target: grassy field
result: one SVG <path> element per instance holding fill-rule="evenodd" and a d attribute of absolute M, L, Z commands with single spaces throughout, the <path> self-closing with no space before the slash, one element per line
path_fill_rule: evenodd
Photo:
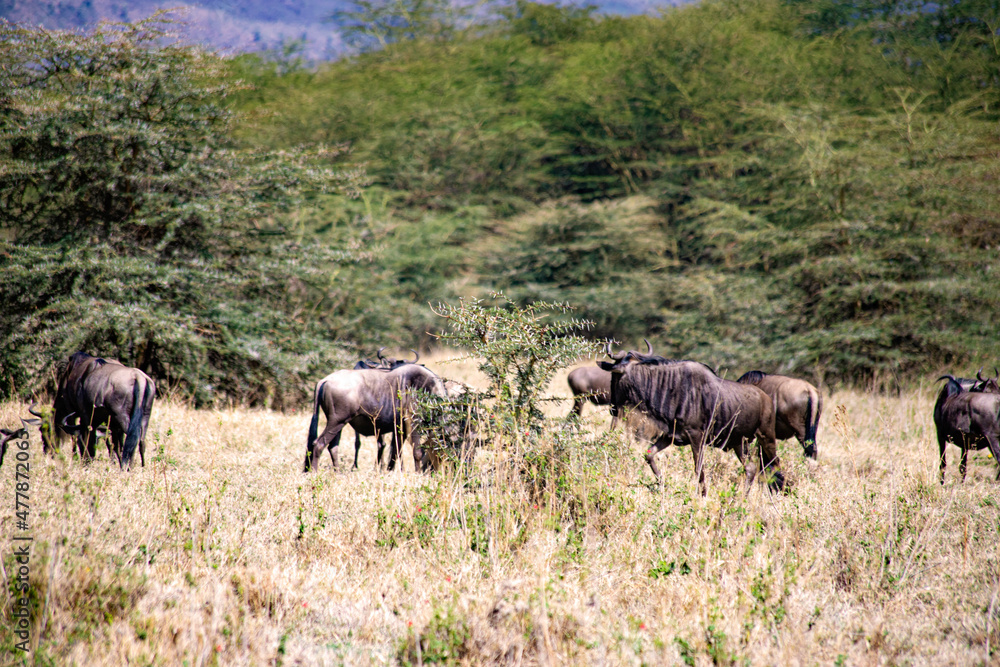
<path fill-rule="evenodd" d="M 992 664 L 1000 639 L 998 503 L 995 462 L 984 452 L 971 455 L 968 481 L 958 480 L 958 449 L 951 446 L 947 481 L 939 486 L 932 409 L 934 386 L 893 397 L 854 391 L 828 394 L 820 427 L 818 465 L 807 464 L 793 440 L 778 446 L 795 488 L 781 497 L 758 485 L 746 492 L 734 456 L 714 450 L 707 455 L 708 497 L 699 498 L 687 449 L 665 451 L 663 490 L 654 487 L 639 444 L 602 436 L 608 418 L 589 405 L 584 428 L 559 440 L 572 444 L 558 483 L 542 484 L 522 472 L 517 461 L 550 445 L 527 441 L 479 454 L 470 474 L 416 475 L 407 449 L 404 474 L 375 471 L 373 441 L 365 441 L 359 471 L 332 471 L 327 457 L 317 475 L 301 473 L 309 410 L 288 414 L 243 409 L 195 410 L 174 401 L 157 402 L 150 425 L 146 466 L 126 475 L 111 466 L 106 451 L 86 467 L 65 455 L 44 458 L 36 435 L 31 440 L 32 636 L 39 664 L 385 664 L 430 662 L 528 664 Z M 14 469 L 10 458 L 0 472 L 5 511 L 0 519 L 5 572 L 12 573 Z M 11 602 L 3 598 L 5 623 L 0 624 L 0 663 L 21 660 L 9 629 Z M 472 364 L 444 364 L 440 354 L 426 364 L 444 376 L 480 383 Z M 0 425 L 11 426 L 27 406 L 0 404 Z M 550 404 L 553 416 L 567 413 L 569 402 Z M 564 373 L 553 382 L 552 393 L 565 393 Z"/>

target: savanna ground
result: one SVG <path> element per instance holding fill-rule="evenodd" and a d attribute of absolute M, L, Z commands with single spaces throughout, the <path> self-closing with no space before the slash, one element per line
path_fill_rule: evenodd
<path fill-rule="evenodd" d="M 947 482 L 939 486 L 932 414 L 933 385 L 892 396 L 855 391 L 828 392 L 819 434 L 819 463 L 809 466 L 793 440 L 778 447 L 795 486 L 788 495 L 774 495 L 758 484 L 746 494 L 734 456 L 713 450 L 707 457 L 708 497 L 698 497 L 688 449 L 665 451 L 663 490 L 654 487 L 639 444 L 602 436 L 608 418 L 589 405 L 581 431 L 511 443 L 505 451 L 481 451 L 469 475 L 415 475 L 407 447 L 404 474 L 375 471 L 373 441 L 365 440 L 359 470 L 332 472 L 327 456 L 318 474 L 301 473 L 309 415 L 306 407 L 292 414 L 243 409 L 195 410 L 169 399 L 157 402 L 150 425 L 146 466 L 126 475 L 111 466 L 105 449 L 90 466 L 66 456 L 43 458 L 36 430 L 31 440 L 32 640 L 37 646 L 29 659 L 15 652 L 8 622 L 0 624 L 2 663 L 25 660 L 45 664 L 382 664 L 430 662 L 528 664 L 990 664 L 1000 640 L 997 487 L 994 461 L 983 452 L 971 455 L 968 481 L 958 481 L 958 449 L 950 446 Z M 5 510 L 0 520 L 6 574 L 12 571 L 14 468 L 9 458 L 0 475 Z M 480 384 L 474 363 L 445 364 L 441 353 L 426 364 L 445 376 Z M 27 406 L 0 404 L 0 423 L 10 427 Z M 546 452 L 565 463 L 546 472 L 545 463 L 525 473 L 524 460 L 544 461 Z M 553 417 L 566 414 L 569 402 L 548 404 Z M 564 372 L 553 381 L 552 393 L 566 394 Z M 4 617 L 10 621 L 11 601 L 4 597 Z"/>

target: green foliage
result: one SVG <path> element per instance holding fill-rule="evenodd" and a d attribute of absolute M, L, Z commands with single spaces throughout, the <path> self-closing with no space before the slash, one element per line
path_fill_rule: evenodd
<path fill-rule="evenodd" d="M 386 242 L 401 241 L 393 268 L 408 296 L 423 302 L 503 289 L 515 299 L 574 303 L 597 336 L 633 340 L 649 336 L 663 354 L 696 358 L 733 372 L 750 367 L 808 375 L 820 381 L 890 386 L 941 368 L 977 367 L 1000 354 L 987 319 L 1000 305 L 987 288 L 996 263 L 996 119 L 1000 61 L 993 4 L 973 2 L 915 10 L 909 2 L 740 2 L 725 0 L 682 7 L 658 17 L 599 18 L 589 11 L 519 3 L 481 32 L 456 35 L 446 43 L 414 42 L 318 70 L 303 87 L 290 78 L 256 90 L 251 108 L 275 112 L 280 121 L 261 124 L 243 138 L 275 147 L 306 140 L 330 140 L 335 127 L 397 206 Z"/>
<path fill-rule="evenodd" d="M 330 17 L 337 23 L 346 42 L 359 50 L 365 51 L 384 49 L 389 45 L 399 41 L 427 38 L 447 39 L 469 12 L 471 6 L 457 5 L 439 0 L 351 0 L 350 8 L 339 10 Z"/>
<path fill-rule="evenodd" d="M 402 665 L 435 664 L 456 665 L 463 664 L 474 654 L 471 649 L 472 633 L 466 620 L 460 611 L 449 605 L 445 608 L 435 607 L 433 617 L 426 627 L 419 633 L 410 632 L 398 647 L 396 656 Z"/>
<path fill-rule="evenodd" d="M 451 332 L 438 337 L 450 345 L 467 349 L 473 357 L 482 360 L 478 368 L 489 378 L 491 395 L 497 400 L 494 407 L 501 430 L 514 435 L 540 429 L 544 417 L 539 406 L 544 390 L 557 370 L 568 366 L 580 358 L 593 355 L 598 345 L 572 333 L 588 328 L 589 322 L 576 319 L 562 322 L 545 320 L 552 312 L 567 313 L 571 308 L 567 304 L 536 302 L 520 308 L 499 292 L 490 296 L 498 305 L 487 306 L 483 299 L 462 299 L 458 305 L 440 304 L 435 312 L 448 321 Z"/>
<path fill-rule="evenodd" d="M 0 244 L 0 297 L 6 305 L 0 319 L 0 356 L 4 370 L 0 394 L 31 393 L 51 381 L 53 365 L 77 349 L 121 358 L 203 402 L 222 396 L 279 406 L 300 396 L 308 379 L 342 354 L 330 339 L 351 328 L 322 317 L 301 318 L 321 305 L 333 316 L 338 308 L 325 302 L 333 291 L 337 267 L 370 261 L 359 242 L 336 249 L 321 246 L 290 225 L 288 216 L 325 191 L 354 197 L 364 179 L 359 172 L 331 168 L 340 149 L 265 151 L 233 148 L 230 135 L 236 117 L 222 103 L 232 86 L 221 81 L 222 61 L 190 48 L 158 44 L 165 36 L 162 15 L 134 24 L 105 24 L 90 35 L 37 31 L 0 23 L 0 205 L 5 211 L 0 226 L 6 237 Z"/>
<path fill-rule="evenodd" d="M 594 336 L 652 340 L 661 354 L 696 358 L 733 372 L 750 367 L 808 375 L 820 381 L 892 385 L 944 368 L 977 367 L 1000 355 L 989 317 L 1000 305 L 988 288 L 1000 246 L 995 208 L 1000 19 L 992 1 L 925 6 L 907 2 L 718 1 L 678 7 L 657 17 L 601 18 L 590 9 L 519 2 L 472 28 L 437 2 L 357 4 L 343 16 L 369 51 L 310 71 L 295 63 L 294 46 L 282 58 L 243 57 L 226 62 L 177 47 L 150 48 L 153 26 L 105 28 L 100 49 L 86 37 L 34 37 L 7 27 L 0 95 L 0 199 L 7 242 L 0 253 L 0 298 L 17 306 L 0 316 L 5 391 L 38 387 L 52 360 L 84 345 L 144 365 L 206 401 L 219 391 L 255 402 L 271 401 L 336 363 L 339 349 L 429 341 L 435 320 L 424 304 L 503 290 L 517 301 L 572 302 Z M 374 182 L 363 201 L 319 192 L 353 193 L 363 176 L 344 167 L 344 149 Z M 112 284 L 119 266 L 143 292 Z M 88 321 L 88 330 L 68 325 L 68 312 Z M 49 277 L 34 266 L 63 266 Z"/>

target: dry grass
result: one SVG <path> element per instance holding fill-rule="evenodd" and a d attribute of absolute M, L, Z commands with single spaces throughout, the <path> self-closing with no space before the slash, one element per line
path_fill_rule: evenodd
<path fill-rule="evenodd" d="M 243 410 L 196 411 L 176 403 L 157 403 L 151 423 L 146 467 L 125 475 L 111 467 L 105 451 L 87 467 L 67 457 L 43 458 L 37 436 L 32 441 L 32 518 L 36 656 L 62 664 L 380 664 L 441 658 L 467 663 L 558 664 L 971 664 L 989 662 L 1000 641 L 997 485 L 994 462 L 984 453 L 972 454 L 968 482 L 958 483 L 957 448 L 951 447 L 948 483 L 940 487 L 931 413 L 933 387 L 894 398 L 851 391 L 828 395 L 820 433 L 820 465 L 808 466 L 794 441 L 779 448 L 796 484 L 789 496 L 773 496 L 759 486 L 744 494 L 734 456 L 716 451 L 708 454 L 709 497 L 698 498 L 687 449 L 664 452 L 665 487 L 655 490 L 638 446 L 595 452 L 588 431 L 603 431 L 607 420 L 588 405 L 589 427 L 575 439 L 588 462 L 564 494 L 533 494 L 493 452 L 479 454 L 470 486 L 450 474 L 414 475 L 410 457 L 404 475 L 374 471 L 374 443 L 366 441 L 359 471 L 332 472 L 327 459 L 318 474 L 301 473 L 309 415 Z M 426 363 L 446 376 L 481 385 L 471 365 L 442 365 L 440 356 Z M 0 404 L 0 425 L 11 425 L 27 406 Z M 0 492 L 13 499 L 13 465 L 0 468 Z M 13 660 L 10 634 L 0 627 L 0 655 Z M 10 509 L 0 517 L 0 536 L 14 533 Z M 569 402 L 550 406 L 554 414 L 566 414 Z M 553 388 L 564 393 L 564 373 Z"/>

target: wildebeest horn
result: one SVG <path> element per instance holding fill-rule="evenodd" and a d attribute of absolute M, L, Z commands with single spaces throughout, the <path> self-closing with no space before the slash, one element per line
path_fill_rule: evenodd
<path fill-rule="evenodd" d="M 377 351 L 377 357 L 380 361 L 384 360 L 384 358 L 382 354 L 382 351 L 387 348 L 384 346 Z"/>
<path fill-rule="evenodd" d="M 643 339 L 647 346 L 647 355 L 652 355 L 653 353 L 653 349 L 651 345 L 648 340 L 644 338 L 645 339 Z"/>
<path fill-rule="evenodd" d="M 31 414 L 37 417 L 42 418 L 44 419 L 44 415 L 34 410 L 33 409 L 36 404 L 37 403 L 33 400 L 28 409 L 29 414 Z"/>
<path fill-rule="evenodd" d="M 419 360 L 419 353 L 416 351 L 412 349 L 409 350 L 414 353 L 415 357 L 415 359 L 410 363 L 416 364 Z"/>
<path fill-rule="evenodd" d="M 612 353 L 612 343 L 610 339 L 608 339 L 605 349 L 607 356 L 617 361 L 621 360 L 627 353 L 627 351 L 623 351 L 616 354 Z"/>
<path fill-rule="evenodd" d="M 977 372 L 976 377 L 979 382 L 985 382 L 985 379 L 981 377 L 981 373 L 983 369 L 982 366 Z"/>
<path fill-rule="evenodd" d="M 75 412 L 70 412 L 60 421 L 59 428 L 68 433 L 79 430 L 80 426 L 78 425 L 71 425 L 67 423 L 69 419 L 75 415 Z"/>

